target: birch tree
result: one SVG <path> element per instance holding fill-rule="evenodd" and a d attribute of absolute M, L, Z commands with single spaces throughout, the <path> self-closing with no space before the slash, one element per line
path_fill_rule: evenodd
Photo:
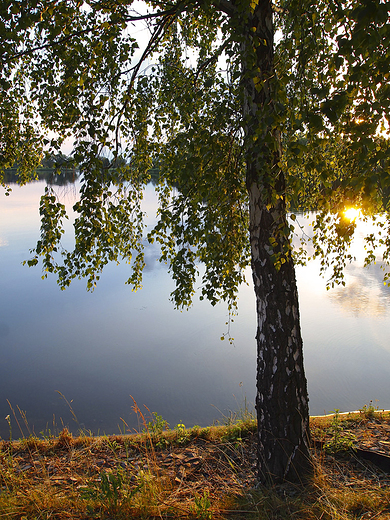
<path fill-rule="evenodd" d="M 348 204 L 359 207 L 364 218 L 381 213 L 377 234 L 367 237 L 367 263 L 376 259 L 375 246 L 383 246 L 383 261 L 388 261 L 390 248 L 388 209 L 390 188 L 388 142 L 390 46 L 389 3 L 377 0 L 338 1 L 270 0 L 153 0 L 141 3 L 130 0 L 3 0 L 0 9 L 1 57 L 0 86 L 0 171 L 18 162 L 20 183 L 30 180 L 44 153 L 58 153 L 66 138 L 73 141 L 71 162 L 81 173 L 80 201 L 75 204 L 75 248 L 67 252 L 60 247 L 66 209 L 49 186 L 41 200 L 41 237 L 27 264 L 42 264 L 44 276 L 54 273 L 62 290 L 75 278 L 86 278 L 88 290 L 95 286 L 103 268 L 109 261 L 124 261 L 132 265 L 128 282 L 136 290 L 142 283 L 144 237 L 142 194 L 152 164 L 159 168 L 159 220 L 146 239 L 160 243 L 161 261 L 166 262 L 176 284 L 171 296 L 177 307 L 190 305 L 196 290 L 213 304 L 222 299 L 233 310 L 245 267 L 251 264 L 257 309 L 257 366 L 258 474 L 262 484 L 302 480 L 311 470 L 308 400 L 294 265 L 302 259 L 292 247 L 294 210 L 318 210 L 313 239 L 314 255 L 322 258 L 322 269 L 332 268 L 328 284 L 343 283 L 343 268 L 350 257 L 348 251 L 355 225 L 343 220 L 342 212 Z M 148 40 L 141 49 L 136 38 L 141 23 L 148 31 Z"/>

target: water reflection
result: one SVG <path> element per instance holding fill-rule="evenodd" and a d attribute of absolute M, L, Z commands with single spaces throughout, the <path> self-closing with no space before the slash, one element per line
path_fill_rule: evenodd
<path fill-rule="evenodd" d="M 144 404 L 164 417 L 173 426 L 178 423 L 206 425 L 228 413 L 228 409 L 237 409 L 245 399 L 254 402 L 256 353 L 255 340 L 255 303 L 251 286 L 241 286 L 239 297 L 239 313 L 232 327 L 234 345 L 219 339 L 226 330 L 227 310 L 222 304 L 213 308 L 206 302 L 195 301 L 189 312 L 176 312 L 167 298 L 174 287 L 164 265 L 158 262 L 158 250 L 153 246 L 147 247 L 143 289 L 135 294 L 123 283 L 129 276 L 128 265 L 108 265 L 94 293 L 86 293 L 84 281 L 74 281 L 69 289 L 60 292 L 53 278 L 41 281 L 39 269 L 20 266 L 39 236 L 39 199 L 44 190 L 44 183 L 34 183 L 22 188 L 15 186 L 10 197 L 0 196 L 0 264 L 4 276 L 0 277 L 0 436 L 8 437 L 8 424 L 1 419 L 10 413 L 7 398 L 16 410 L 17 405 L 26 412 L 30 427 L 37 432 L 66 423 L 75 431 L 81 425 L 94 432 L 118 433 L 122 418 L 132 427 L 137 426 L 137 419 L 132 412 L 130 395 L 134 396 L 140 406 Z M 311 414 L 320 414 L 337 408 L 341 410 L 356 409 L 377 398 L 379 407 L 390 408 L 390 322 L 388 313 L 389 293 L 383 286 L 379 265 L 367 270 L 355 265 L 347 267 L 347 287 L 326 291 L 324 279 L 318 276 L 318 264 L 314 263 L 297 271 Z M 147 226 L 153 225 L 156 201 L 153 185 L 149 185 L 145 191 L 144 209 L 148 215 Z M 62 194 L 68 210 L 73 206 L 75 193 L 69 187 Z M 80 424 L 75 423 L 69 408 L 57 390 L 70 401 Z M 72 217 L 65 225 L 71 231 Z M 65 245 L 73 243 L 71 238 L 65 238 Z"/>
<path fill-rule="evenodd" d="M 57 186 L 63 186 L 74 185 L 79 177 L 79 175 L 74 168 L 62 168 L 61 170 L 57 171 L 50 167 L 48 168 L 41 168 L 37 170 L 37 181 L 32 182 L 40 182 L 45 181 L 47 184 Z M 19 176 L 17 172 L 17 167 L 5 170 L 4 177 L 4 182 L 7 184 L 17 184 L 19 180 Z"/>
<path fill-rule="evenodd" d="M 381 268 L 381 263 L 365 268 L 361 265 L 356 265 L 352 264 L 346 271 L 346 287 L 338 287 L 329 292 L 329 297 L 334 303 L 338 305 L 343 312 L 356 316 L 363 315 L 375 317 L 384 317 L 389 314 L 390 291 L 388 287 L 384 285 L 383 280 L 384 271 Z"/>

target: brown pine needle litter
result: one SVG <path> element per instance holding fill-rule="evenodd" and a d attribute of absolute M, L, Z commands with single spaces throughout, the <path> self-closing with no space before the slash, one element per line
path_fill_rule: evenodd
<path fill-rule="evenodd" d="M 313 476 L 303 485 L 282 484 L 266 489 L 256 486 L 256 423 L 252 416 L 207 428 L 196 427 L 189 429 L 180 424 L 173 430 L 155 413 L 148 423 L 138 406 L 136 412 L 142 416 L 143 431 L 139 434 L 95 437 L 86 435 L 73 437 L 65 427 L 58 436 L 41 439 L 33 435 L 16 441 L 0 440 L 0 518 L 20 520 L 51 519 L 106 519 L 115 520 L 136 518 L 231 519 L 283 520 L 330 519 L 390 519 L 390 474 L 360 455 L 374 453 L 386 462 L 390 452 L 390 414 L 364 410 L 352 414 L 311 419 L 313 451 Z"/>

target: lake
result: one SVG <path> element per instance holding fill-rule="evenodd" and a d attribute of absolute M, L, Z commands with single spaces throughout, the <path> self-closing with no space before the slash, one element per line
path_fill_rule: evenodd
<path fill-rule="evenodd" d="M 74 281 L 66 291 L 60 291 L 53 276 L 41 281 L 40 268 L 21 266 L 39 237 L 39 199 L 44 190 L 45 182 L 36 182 L 24 187 L 13 185 L 10 197 L 5 197 L 0 188 L 0 353 L 0 436 L 9 438 L 9 428 L 5 417 L 10 413 L 13 436 L 53 432 L 67 425 L 75 434 L 81 427 L 96 434 L 113 434 L 138 425 L 138 419 L 132 409 L 132 395 L 143 411 L 145 405 L 168 421 L 172 427 L 178 424 L 206 426 L 227 416 L 247 403 L 253 407 L 255 393 L 256 349 L 255 339 L 256 329 L 255 302 L 251 284 L 240 289 L 239 312 L 231 326 L 234 344 L 219 339 L 226 331 L 227 311 L 224 305 L 211 306 L 208 302 L 195 300 L 190 310 L 181 312 L 174 309 L 168 297 L 173 285 L 165 266 L 157 261 L 155 245 L 147 247 L 143 289 L 134 294 L 124 283 L 128 276 L 128 265 L 108 265 L 95 291 L 88 294 L 85 281 Z M 346 270 L 346 286 L 327 291 L 317 263 L 297 268 L 297 274 L 306 371 L 308 381 L 311 415 L 318 415 L 338 409 L 342 411 L 355 410 L 370 402 L 382 409 L 390 409 L 390 289 L 384 286 L 379 263 L 366 270 L 359 259 Z M 153 221 L 157 201 L 152 184 L 146 187 L 144 206 L 150 226 Z M 70 208 L 76 198 L 76 186 L 68 185 L 55 188 Z M 72 237 L 63 242 L 70 245 Z M 71 218 L 66 228 L 71 230 Z"/>

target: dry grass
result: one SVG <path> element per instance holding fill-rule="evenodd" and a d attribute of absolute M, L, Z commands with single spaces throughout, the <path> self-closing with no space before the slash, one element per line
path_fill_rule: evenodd
<path fill-rule="evenodd" d="M 116 520 L 135 518 L 234 519 L 281 520 L 285 519 L 312 520 L 390 519 L 390 477 L 371 464 L 360 460 L 352 453 L 330 454 L 319 448 L 313 451 L 313 477 L 305 486 L 280 485 L 270 489 L 256 488 L 255 467 L 256 460 L 255 423 L 249 416 L 246 420 L 230 421 L 230 425 L 201 428 L 166 430 L 166 424 L 155 414 L 154 422 L 143 419 L 144 432 L 138 435 L 95 437 L 82 436 L 73 438 L 65 428 L 57 438 L 41 439 L 32 436 L 18 441 L 0 441 L 0 518 L 16 520 L 31 519 L 89 519 L 96 518 Z M 353 432 L 357 439 L 373 439 L 374 431 L 378 442 L 390 441 L 388 434 L 390 427 L 388 415 L 377 418 L 343 419 L 341 435 Z M 315 420 L 311 421 L 314 439 L 322 446 L 334 432 L 331 419 Z"/>

